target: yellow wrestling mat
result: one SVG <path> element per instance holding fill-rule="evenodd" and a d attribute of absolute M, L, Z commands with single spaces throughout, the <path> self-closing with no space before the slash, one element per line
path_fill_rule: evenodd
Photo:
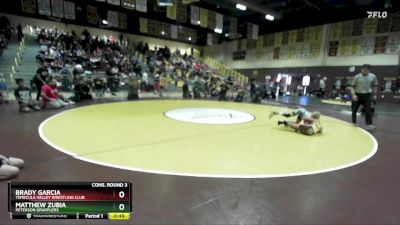
<path fill-rule="evenodd" d="M 352 166 L 365 161 L 374 155 L 377 150 L 377 142 L 370 134 L 343 121 L 328 117 L 322 116 L 320 121 L 324 127 L 324 133 L 313 136 L 306 136 L 284 127 L 277 126 L 277 121 L 285 119 L 277 116 L 270 120 L 268 116 L 271 111 L 291 110 L 271 106 L 241 103 L 206 101 L 176 100 L 151 100 L 147 101 L 123 102 L 95 105 L 68 110 L 49 118 L 40 125 L 39 132 L 42 139 L 54 148 L 81 160 L 102 165 L 129 170 L 162 174 L 207 177 L 251 178 L 295 176 L 327 172 Z"/>
<path fill-rule="evenodd" d="M 330 104 L 339 105 L 347 106 L 351 106 L 351 101 L 347 101 L 343 102 L 345 101 L 335 100 L 321 100 L 322 103 Z"/>

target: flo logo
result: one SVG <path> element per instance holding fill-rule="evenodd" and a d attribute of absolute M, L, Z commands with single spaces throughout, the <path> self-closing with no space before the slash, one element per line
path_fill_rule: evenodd
<path fill-rule="evenodd" d="M 368 17 L 369 18 L 387 18 L 387 12 L 385 11 L 367 11 Z"/>

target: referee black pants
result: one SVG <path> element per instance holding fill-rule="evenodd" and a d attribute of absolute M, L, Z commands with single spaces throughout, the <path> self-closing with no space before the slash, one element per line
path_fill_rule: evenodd
<path fill-rule="evenodd" d="M 371 105 L 372 103 L 371 98 L 371 94 L 362 94 L 356 93 L 357 98 L 358 96 L 358 102 L 352 101 L 352 123 L 355 124 L 356 122 L 357 116 L 357 112 L 359 108 L 360 105 L 363 105 L 365 110 L 365 114 L 366 124 L 368 125 L 372 125 L 373 121 L 372 120 L 372 109 Z"/>

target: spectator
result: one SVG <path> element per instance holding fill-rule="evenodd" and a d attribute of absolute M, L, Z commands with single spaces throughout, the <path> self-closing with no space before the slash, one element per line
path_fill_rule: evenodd
<path fill-rule="evenodd" d="M 185 76 L 184 81 L 182 88 L 183 94 L 183 98 L 191 98 L 191 95 L 190 94 L 188 82 L 186 77 Z"/>
<path fill-rule="evenodd" d="M 43 65 L 43 66 L 37 69 L 36 74 L 33 79 L 33 81 L 35 84 L 37 89 L 37 93 L 36 100 L 38 101 L 41 95 L 42 86 L 46 84 L 46 78 L 49 76 L 48 71 L 46 67 L 47 63 L 45 61 Z"/>
<path fill-rule="evenodd" d="M 21 41 L 23 37 L 23 33 L 21 24 L 19 23 L 17 27 L 17 30 L 18 40 Z"/>
<path fill-rule="evenodd" d="M 4 77 L 3 73 L 0 73 L 0 104 L 4 103 L 8 103 L 8 97 L 7 90 L 6 79 Z"/>
<path fill-rule="evenodd" d="M 228 84 L 224 81 L 223 81 L 220 87 L 219 100 L 222 101 L 227 101 L 227 96 L 226 96 L 229 89 L 229 88 Z"/>
<path fill-rule="evenodd" d="M 75 93 L 75 97 L 74 98 L 75 102 L 78 102 L 84 100 L 88 100 L 93 99 L 93 98 L 90 92 L 90 86 L 88 85 L 87 84 L 84 79 L 81 78 L 79 81 L 79 82 L 74 88 Z"/>
<path fill-rule="evenodd" d="M 31 96 L 31 90 L 27 87 L 24 84 L 24 80 L 22 79 L 17 79 L 17 83 L 18 87 L 15 89 L 14 94 L 17 101 L 19 105 L 19 110 L 22 112 L 30 112 L 31 110 L 32 109 L 37 111 L 40 110 L 40 107 L 38 102 L 33 100 Z"/>
<path fill-rule="evenodd" d="M 153 86 L 155 94 L 159 94 L 160 97 L 162 97 L 161 87 L 160 82 L 160 75 L 158 74 L 157 73 L 154 79 L 154 84 Z"/>
<path fill-rule="evenodd" d="M 93 86 L 95 91 L 96 97 L 103 97 L 105 94 L 105 83 L 103 79 L 99 77 L 96 77 L 93 82 Z"/>
<path fill-rule="evenodd" d="M 55 89 L 57 86 L 57 80 L 54 78 L 50 78 L 48 82 L 48 85 L 47 83 L 42 86 L 41 94 L 42 94 L 43 103 L 44 107 L 54 109 L 60 108 L 65 106 L 69 104 L 63 101 L 59 98 Z"/>
<path fill-rule="evenodd" d="M 137 79 L 133 77 L 131 78 L 130 79 L 128 89 L 128 94 L 127 99 L 130 100 L 138 100 L 139 98 L 139 83 Z"/>

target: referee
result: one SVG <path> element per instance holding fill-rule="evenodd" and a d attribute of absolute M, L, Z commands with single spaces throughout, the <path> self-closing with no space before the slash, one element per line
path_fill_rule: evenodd
<path fill-rule="evenodd" d="M 350 88 L 352 96 L 352 122 L 355 127 L 356 123 L 357 112 L 360 105 L 363 105 L 365 109 L 365 116 L 366 120 L 367 130 L 375 130 L 375 126 L 373 125 L 372 116 L 373 118 L 371 105 L 372 103 L 372 99 L 375 100 L 377 99 L 377 93 L 378 81 L 375 75 L 370 72 L 371 65 L 367 64 L 363 64 L 361 68 L 361 73 L 357 74 L 353 79 L 352 84 Z"/>

